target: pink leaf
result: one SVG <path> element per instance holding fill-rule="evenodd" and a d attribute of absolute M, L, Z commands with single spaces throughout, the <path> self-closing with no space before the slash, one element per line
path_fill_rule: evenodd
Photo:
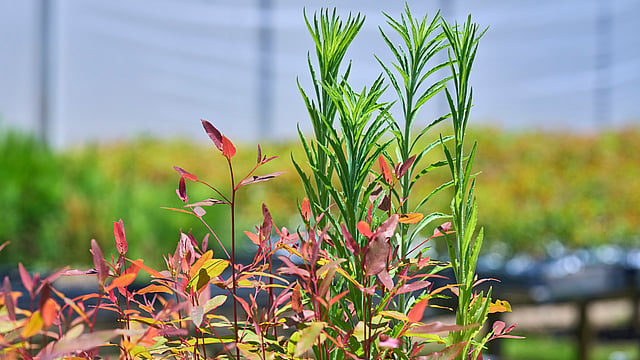
<path fill-rule="evenodd" d="M 205 215 L 206 213 L 206 212 L 202 207 L 198 206 L 197 206 L 193 208 L 193 210 L 196 215 L 196 216 L 201 217 Z"/>
<path fill-rule="evenodd" d="M 257 146 L 257 164 L 259 164 L 261 163 L 263 159 L 262 158 L 261 148 L 259 144 Z"/>
<path fill-rule="evenodd" d="M 21 279 L 22 282 L 25 288 L 29 293 L 29 294 L 33 294 L 33 283 L 32 279 L 29 274 L 21 263 L 19 263 L 19 272 Z"/>
<path fill-rule="evenodd" d="M 394 288 L 394 284 L 393 280 L 387 270 L 383 268 L 383 270 L 377 274 L 378 278 L 383 285 L 390 291 Z"/>
<path fill-rule="evenodd" d="M 259 176 L 257 175 L 251 176 L 241 181 L 237 188 L 247 185 L 259 182 L 266 181 L 270 180 L 276 177 L 285 173 L 284 171 L 278 171 L 280 172 L 276 172 L 264 175 Z"/>
<path fill-rule="evenodd" d="M 201 119 L 202 124 L 206 132 L 217 148 L 221 151 L 223 151 L 223 137 L 221 133 L 209 122 L 205 120 Z"/>
<path fill-rule="evenodd" d="M 396 293 L 397 294 L 401 294 L 409 292 L 417 291 L 427 287 L 432 283 L 428 281 L 415 281 L 415 282 L 408 284 L 407 284 L 400 286 Z"/>
<path fill-rule="evenodd" d="M 380 334 L 379 339 L 380 339 L 379 344 L 380 347 L 392 348 L 396 348 L 400 346 L 403 342 L 401 340 L 396 338 L 392 338 L 384 334 Z"/>
<path fill-rule="evenodd" d="M 475 324 L 467 325 L 465 326 L 453 324 L 448 325 L 438 321 L 435 322 L 410 328 L 410 333 L 415 334 L 433 334 L 441 332 L 460 331 L 470 328 L 476 327 L 479 325 Z"/>
<path fill-rule="evenodd" d="M 440 352 L 436 352 L 429 354 L 422 358 L 424 360 L 451 360 L 457 357 L 463 350 L 467 342 L 460 342 L 447 347 Z"/>
<path fill-rule="evenodd" d="M 439 226 L 435 229 L 434 230 L 433 236 L 442 236 L 448 232 L 452 227 L 452 223 L 450 222 L 446 222 Z"/>
<path fill-rule="evenodd" d="M 117 222 L 113 221 L 113 228 L 116 244 L 116 249 L 120 255 L 125 255 L 128 250 L 128 246 L 127 241 L 125 235 L 124 225 L 122 219 Z"/>

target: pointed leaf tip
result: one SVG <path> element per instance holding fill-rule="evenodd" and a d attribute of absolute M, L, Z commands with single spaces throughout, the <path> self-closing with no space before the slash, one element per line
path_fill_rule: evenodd
<path fill-rule="evenodd" d="M 221 133 L 209 122 L 207 120 L 201 119 L 202 124 L 207 134 L 213 142 L 216 147 L 221 151 L 223 150 L 223 137 Z"/>
<path fill-rule="evenodd" d="M 231 158 L 236 154 L 236 149 L 234 145 L 232 143 L 226 136 L 222 136 L 222 151 L 224 156 L 230 159 Z"/>
<path fill-rule="evenodd" d="M 116 249 L 120 255 L 125 255 L 128 250 L 128 244 L 125 235 L 124 224 L 122 218 L 118 222 L 114 221 L 113 226 L 114 235 L 116 243 Z"/>

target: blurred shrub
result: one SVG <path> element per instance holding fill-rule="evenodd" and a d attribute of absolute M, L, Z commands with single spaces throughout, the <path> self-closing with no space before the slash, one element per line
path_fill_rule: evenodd
<path fill-rule="evenodd" d="M 82 146 L 56 154 L 28 136 L 10 132 L 0 138 L 0 217 L 0 243 L 8 240 L 13 243 L 0 254 L 0 263 L 27 261 L 51 266 L 65 264 L 86 265 L 90 239 L 95 237 L 108 252 L 113 246 L 112 222 L 122 218 L 126 225 L 131 257 L 143 257 L 149 261 L 161 262 L 162 254 L 175 250 L 180 230 L 190 231 L 199 239 L 207 232 L 194 218 L 162 209 L 182 205 L 175 193 L 179 177 L 171 167 L 180 166 L 223 190 L 228 186 L 225 159 L 207 143 L 143 138 L 129 142 Z M 488 251 L 544 253 L 546 244 L 558 240 L 571 248 L 607 243 L 637 246 L 640 232 L 640 152 L 634 150 L 640 142 L 640 129 L 635 128 L 592 134 L 510 132 L 489 128 L 476 128 L 468 135 L 478 139 L 480 146 L 474 168 L 482 172 L 478 176 L 478 195 L 482 208 L 479 218 L 485 228 Z M 303 195 L 300 181 L 291 164 L 290 153 L 298 160 L 304 160 L 298 144 L 263 144 L 263 153 L 282 157 L 269 164 L 265 172 L 285 170 L 286 174 L 264 185 L 245 188 L 239 195 L 239 230 L 250 229 L 261 221 L 260 205 L 264 202 L 270 209 L 276 223 L 295 228 L 297 223 L 297 202 Z M 229 217 L 224 207 L 207 207 L 207 219 L 222 240 L 228 239 Z M 256 164 L 255 144 L 239 152 L 233 160 L 239 174 Z M 439 169 L 421 179 L 417 191 L 429 192 L 448 178 L 445 169 Z M 196 201 L 213 196 L 206 188 L 189 183 L 192 201 Z M 447 211 L 449 204 L 444 194 L 426 205 L 430 209 Z"/>

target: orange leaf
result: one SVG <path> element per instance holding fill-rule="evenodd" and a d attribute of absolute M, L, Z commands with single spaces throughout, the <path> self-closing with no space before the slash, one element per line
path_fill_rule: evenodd
<path fill-rule="evenodd" d="M 413 306 L 407 315 L 408 318 L 410 322 L 419 322 L 422 320 L 424 313 L 426 307 L 428 302 L 428 298 L 424 298 L 424 299 L 413 305 Z"/>
<path fill-rule="evenodd" d="M 55 300 L 50 298 L 46 300 L 41 309 L 44 326 L 44 328 L 49 328 L 54 322 L 57 315 L 58 306 Z"/>
<path fill-rule="evenodd" d="M 144 270 L 152 276 L 156 278 L 163 278 L 164 276 L 159 272 L 143 264 L 144 260 L 142 259 L 138 259 L 134 261 L 129 260 L 132 264 L 133 265 L 134 264 Z"/>
<path fill-rule="evenodd" d="M 418 222 L 424 218 L 424 215 L 421 213 L 408 213 L 406 214 L 402 214 L 399 218 L 398 222 L 400 223 L 407 224 L 414 224 Z"/>
<path fill-rule="evenodd" d="M 126 272 L 120 276 L 112 280 L 111 284 L 104 290 L 107 292 L 117 287 L 118 288 L 123 288 L 131 284 L 135 279 L 137 275 L 137 271 L 135 272 L 128 272 L 129 271 Z"/>
<path fill-rule="evenodd" d="M 161 209 L 165 209 L 173 211 L 180 212 L 192 215 L 193 213 L 189 211 L 181 209 L 172 208 L 168 207 L 161 207 Z"/>
<path fill-rule="evenodd" d="M 357 228 L 360 233 L 364 236 L 368 238 L 372 236 L 373 234 L 371 231 L 369 224 L 363 221 L 361 221 L 357 223 Z"/>
<path fill-rule="evenodd" d="M 293 310 L 298 314 L 302 313 L 303 309 L 301 299 L 301 289 L 299 284 L 298 282 L 294 288 L 293 287 L 292 293 L 291 302 Z"/>
<path fill-rule="evenodd" d="M 496 300 L 496 302 L 491 304 L 489 307 L 489 313 L 493 313 L 510 312 L 512 311 L 511 306 L 509 302 L 505 300 Z"/>
<path fill-rule="evenodd" d="M 388 184 L 391 185 L 393 181 L 393 178 L 385 159 L 383 155 L 380 155 L 378 159 L 379 165 L 380 166 L 384 181 Z"/>
<path fill-rule="evenodd" d="M 152 284 L 136 292 L 136 294 L 143 295 L 141 294 L 153 293 L 157 293 L 161 292 L 163 293 L 172 294 L 172 292 L 169 288 L 165 287 L 167 286 L 161 285 Z"/>
<path fill-rule="evenodd" d="M 244 232 L 254 244 L 259 246 L 260 244 L 260 240 L 258 236 L 258 235 L 255 234 L 248 231 L 244 231 Z"/>

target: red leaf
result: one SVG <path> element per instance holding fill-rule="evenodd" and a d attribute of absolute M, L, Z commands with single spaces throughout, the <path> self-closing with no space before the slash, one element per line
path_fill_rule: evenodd
<path fill-rule="evenodd" d="M 400 178 L 406 174 L 406 173 L 413 163 L 415 161 L 416 155 L 413 155 L 404 162 L 398 165 L 396 173 L 397 177 Z"/>
<path fill-rule="evenodd" d="M 385 194 L 381 202 L 379 203 L 378 208 L 379 209 L 386 212 L 387 211 L 389 211 L 391 207 L 391 200 L 389 196 Z"/>
<path fill-rule="evenodd" d="M 181 177 L 179 181 L 179 187 L 176 191 L 177 194 L 180 199 L 181 200 L 186 203 L 188 202 L 188 197 L 186 193 L 186 186 L 185 182 L 184 177 Z"/>
<path fill-rule="evenodd" d="M 93 260 L 95 268 L 97 272 L 98 280 L 103 286 L 105 282 L 108 275 L 108 268 L 103 256 L 102 252 L 96 240 L 92 238 L 91 243 L 91 252 L 93 256 Z"/>
<path fill-rule="evenodd" d="M 452 227 L 452 223 L 450 222 L 446 222 L 439 226 L 435 229 L 434 230 L 433 236 L 442 236 L 448 232 Z"/>
<path fill-rule="evenodd" d="M 230 159 L 231 158 L 236 154 L 236 148 L 228 138 L 224 136 L 222 136 L 222 152 L 224 156 Z"/>
<path fill-rule="evenodd" d="M 192 174 L 181 168 L 176 166 L 172 167 L 183 177 L 188 179 L 189 180 L 193 181 L 197 181 L 197 176 Z"/>
<path fill-rule="evenodd" d="M 349 251 L 350 251 L 354 254 L 359 255 L 360 253 L 360 248 L 346 228 L 345 224 L 341 222 L 341 230 L 345 241 L 345 245 Z M 367 227 L 368 229 L 368 224 Z"/>
<path fill-rule="evenodd" d="M 262 205 L 263 219 L 263 223 L 261 227 L 260 228 L 260 232 L 262 241 L 266 241 L 270 239 L 272 230 L 273 220 L 271 215 L 268 209 L 264 203 Z"/>
<path fill-rule="evenodd" d="M 301 207 L 301 211 L 304 221 L 308 223 L 310 221 L 311 211 L 309 199 L 305 197 L 302 201 Z"/>
<path fill-rule="evenodd" d="M 201 119 L 202 124 L 206 132 L 217 148 L 221 151 L 223 151 L 223 137 L 221 133 L 209 122 L 205 120 Z"/>
<path fill-rule="evenodd" d="M 388 184 L 391 185 L 393 181 L 393 177 L 386 162 L 383 155 L 380 155 L 378 159 L 379 165 L 380 166 L 384 181 Z"/>
<path fill-rule="evenodd" d="M 429 298 L 424 298 L 418 302 L 413 305 L 407 316 L 410 321 L 413 322 L 419 322 L 422 320 L 424 313 L 426 307 L 428 303 Z"/>
<path fill-rule="evenodd" d="M 257 148 L 257 164 L 260 164 L 263 159 L 262 158 L 261 148 L 259 144 L 257 146 L 258 150 Z"/>
<path fill-rule="evenodd" d="M 10 320 L 14 321 L 16 320 L 16 316 L 14 300 L 12 296 L 12 291 L 9 277 L 5 276 L 3 285 L 4 303 L 5 308 L 6 306 L 8 316 Z"/>
<path fill-rule="evenodd" d="M 256 175 L 243 179 L 237 187 L 238 188 L 242 187 L 243 186 L 255 183 L 265 181 L 267 181 L 285 173 L 284 171 L 278 171 L 280 172 L 276 172 L 260 176 Z"/>
<path fill-rule="evenodd" d="M 391 291 L 394 287 L 394 283 L 390 275 L 384 267 L 383 270 L 377 274 L 378 278 L 380 281 L 387 289 Z"/>
<path fill-rule="evenodd" d="M 117 222 L 113 221 L 113 228 L 116 244 L 116 249 L 120 255 L 124 255 L 128 250 L 128 246 L 127 241 L 125 235 L 124 225 L 122 219 Z"/>

